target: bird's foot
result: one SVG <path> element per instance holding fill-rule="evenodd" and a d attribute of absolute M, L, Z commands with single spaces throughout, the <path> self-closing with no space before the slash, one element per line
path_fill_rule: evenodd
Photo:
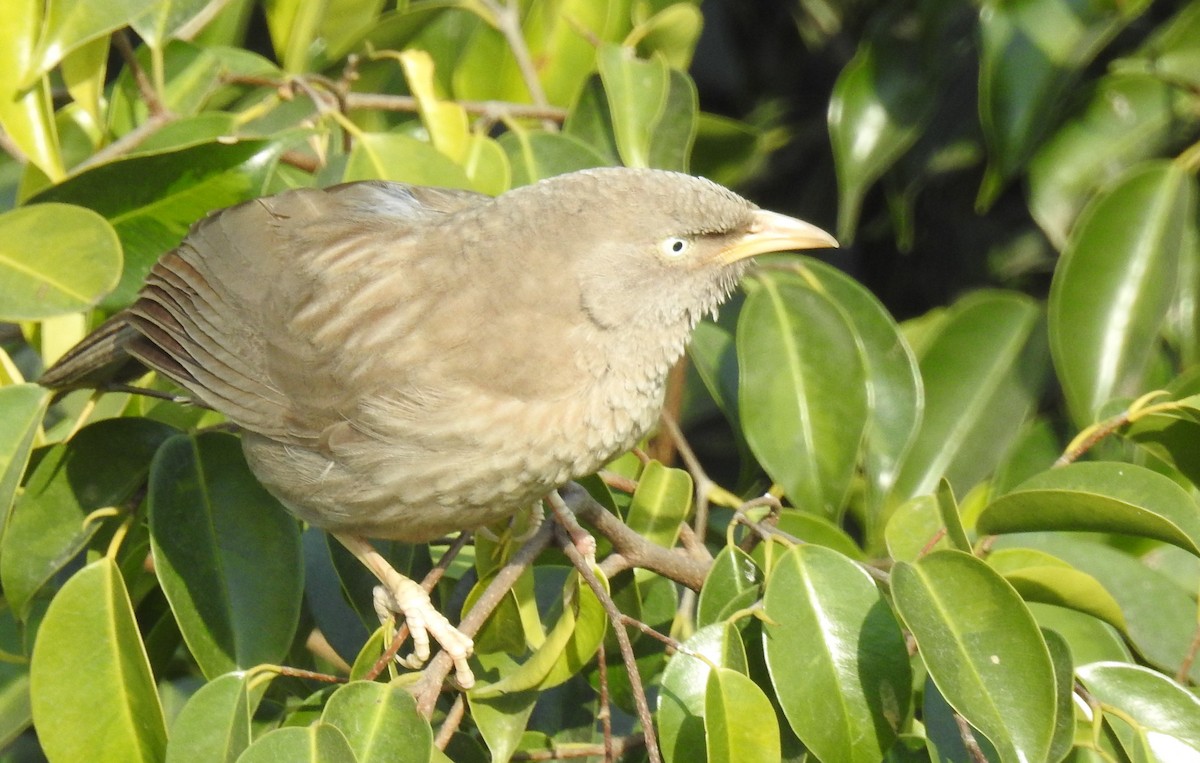
<path fill-rule="evenodd" d="M 473 653 L 473 642 L 471 638 L 454 627 L 433 605 L 428 594 L 421 585 L 399 573 L 366 539 L 356 535 L 336 533 L 335 537 L 369 569 L 382 584 L 374 589 L 373 602 L 376 612 L 383 622 L 390 621 L 395 614 L 403 615 L 414 643 L 413 654 L 397 660 L 408 668 L 419 669 L 429 660 L 431 639 L 442 647 L 453 663 L 458 684 L 464 689 L 472 687 L 476 681 L 466 659 Z"/>
<path fill-rule="evenodd" d="M 466 659 L 473 653 L 473 640 L 452 625 L 433 605 L 427 593 L 418 583 L 395 572 L 393 577 L 374 589 L 374 607 L 381 620 L 387 622 L 395 613 L 403 616 L 413 641 L 413 653 L 407 656 L 396 658 L 399 663 L 412 669 L 421 669 L 431 656 L 431 639 L 441 646 L 451 659 L 455 669 L 456 680 L 463 689 L 471 688 L 476 681 Z"/>

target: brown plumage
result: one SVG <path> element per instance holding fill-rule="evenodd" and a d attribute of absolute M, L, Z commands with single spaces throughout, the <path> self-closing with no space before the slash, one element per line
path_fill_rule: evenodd
<path fill-rule="evenodd" d="M 836 246 L 831 236 L 805 223 L 761 210 L 720 186 L 684 175 L 653 170 L 603 169 L 563 175 L 498 196 L 377 182 L 352 183 L 324 190 L 301 189 L 246 203 L 208 217 L 154 267 L 138 299 L 44 373 L 40 383 L 52 388 L 88 387 L 133 377 L 142 365 L 160 372 L 241 427 L 247 462 L 266 487 L 303 520 L 335 533 L 379 575 L 390 595 L 381 605 L 417 620 L 434 617 L 371 549 L 360 536 L 417 541 L 481 526 L 530 505 L 569 479 L 589 473 L 642 438 L 658 416 L 667 372 L 681 354 L 697 320 L 724 300 L 750 256 L 767 251 Z M 460 682 L 469 683 L 469 642 L 443 621 L 425 623 L 458 664 Z M 419 658 L 423 656 L 419 623 L 412 628 Z"/>

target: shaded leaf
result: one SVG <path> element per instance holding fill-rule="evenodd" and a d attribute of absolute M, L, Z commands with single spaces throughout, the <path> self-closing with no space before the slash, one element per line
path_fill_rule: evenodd
<path fill-rule="evenodd" d="M 0 528 L 7 528 L 9 521 L 9 514 L 23 473 L 28 462 L 34 440 L 40 427 L 42 416 L 50 398 L 50 392 L 34 384 L 12 384 L 0 387 Z"/>
<path fill-rule="evenodd" d="M 760 597 L 763 580 L 763 573 L 754 560 L 737 546 L 728 545 L 718 553 L 709 570 L 698 598 L 696 616 L 696 624 L 698 628 L 722 621 L 736 612 L 750 606 Z"/>
<path fill-rule="evenodd" d="M 151 540 L 156 572 L 188 647 L 205 675 L 212 677 L 239 668 L 282 661 L 296 629 L 303 588 L 299 531 L 296 522 L 248 471 L 237 439 L 222 432 L 172 438 L 159 449 L 151 467 L 148 499 Z"/>
<path fill-rule="evenodd" d="M 251 743 L 251 718 L 256 702 L 250 698 L 247 684 L 248 676 L 241 672 L 222 675 L 203 685 L 192 695 L 171 724 L 170 737 L 166 758 L 166 763 L 189 763 L 202 760 L 217 763 L 233 763 Z"/>
<path fill-rule="evenodd" d="M 657 719 L 659 731 L 659 744 L 665 760 L 679 762 L 704 760 L 706 746 L 704 717 L 706 710 L 705 700 L 709 678 L 715 666 L 743 672 L 747 670 L 746 655 L 737 630 L 724 624 L 714 624 L 700 629 L 683 643 L 686 651 L 680 650 L 670 658 L 664 670 L 659 694 Z"/>
<path fill-rule="evenodd" d="M 414 697 L 401 687 L 371 682 L 357 681 L 340 688 L 331 695 L 322 714 L 322 721 L 339 729 L 346 737 L 359 763 L 382 763 L 396 761 L 428 761 L 433 747 L 433 735 L 428 721 L 418 714 Z"/>
<path fill-rule="evenodd" d="M 1156 337 L 1174 293 L 1179 254 L 1187 222 L 1194 214 L 1195 180 L 1176 163 L 1155 160 L 1128 171 L 1112 188 L 1089 204 L 1072 234 L 1054 276 L 1048 303 L 1050 345 L 1056 369 L 1073 418 L 1080 425 L 1090 424 L 1099 407 L 1114 397 L 1139 395 Z"/>
<path fill-rule="evenodd" d="M 781 760 L 779 732 L 770 701 L 758 686 L 747 676 L 729 668 L 719 667 L 709 673 L 704 705 L 707 759 L 711 763 L 753 763 L 757 761 L 772 763 Z M 746 723 L 747 719 L 754 719 L 754 723 Z"/>

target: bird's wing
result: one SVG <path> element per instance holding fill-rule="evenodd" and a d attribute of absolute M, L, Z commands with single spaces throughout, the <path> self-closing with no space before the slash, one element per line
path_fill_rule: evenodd
<path fill-rule="evenodd" d="M 467 192 L 375 182 L 345 184 L 325 190 L 299 189 L 229 208 L 198 223 L 179 247 L 163 257 L 154 267 L 138 300 L 126 312 L 126 319 L 138 333 L 127 345 L 129 354 L 166 375 L 240 425 L 283 442 L 311 444 L 354 403 L 352 390 L 345 382 L 338 337 L 307 331 L 296 318 L 316 301 L 345 298 L 370 286 L 373 260 L 359 253 L 388 249 L 395 267 L 405 267 L 423 228 L 449 214 L 485 201 L 490 197 Z M 398 300 L 421 301 L 437 296 L 414 292 L 388 295 Z"/>

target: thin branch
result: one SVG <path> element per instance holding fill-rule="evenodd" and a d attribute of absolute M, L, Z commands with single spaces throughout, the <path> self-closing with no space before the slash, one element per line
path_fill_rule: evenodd
<path fill-rule="evenodd" d="M 464 695 L 460 694 L 456 698 L 442 723 L 434 740 L 434 745 L 440 750 L 444 751 L 454 733 L 459 727 L 465 715 L 466 705 Z"/>
<path fill-rule="evenodd" d="M 600 601 L 612 623 L 625 666 L 638 718 L 643 731 L 650 763 L 662 763 L 656 739 L 653 720 L 628 633 L 623 624 L 623 615 L 596 576 L 590 564 L 586 561 L 564 529 L 559 529 L 559 547 Z M 550 502 L 563 501 L 556 492 L 549 496 Z"/>
<path fill-rule="evenodd" d="M 549 107 L 549 102 L 541 85 L 536 68 L 524 37 L 520 19 L 519 4 L 514 0 L 508 0 L 503 6 L 496 0 L 479 0 L 480 4 L 488 9 L 498 30 L 504 37 L 515 59 L 523 81 L 534 104 L 541 107 Z M 548 120 L 545 124 L 546 130 L 553 130 L 556 126 Z"/>
<path fill-rule="evenodd" d="M 552 749 L 516 751 L 509 760 L 516 762 L 552 761 L 594 757 L 610 754 L 606 746 L 594 744 L 557 744 L 552 742 Z M 615 760 L 644 745 L 644 738 L 638 735 L 613 740 L 612 755 L 605 760 Z"/>
<path fill-rule="evenodd" d="M 146 121 L 138 125 L 120 138 L 99 150 L 71 169 L 71 173 L 76 174 L 90 168 L 104 164 L 122 156 L 134 150 L 164 126 L 174 121 L 174 117 L 167 113 L 156 113 L 152 112 Z"/>
<path fill-rule="evenodd" d="M 158 92 L 140 63 L 125 31 L 119 30 L 113 34 L 113 43 L 124 60 L 132 75 L 141 97 L 148 107 L 151 116 L 170 117 L 170 112 L 163 103 Z"/>
<path fill-rule="evenodd" d="M 476 602 L 459 623 L 458 630 L 469 637 L 473 637 L 525 570 L 548 544 L 553 534 L 555 525 L 546 521 L 529 540 L 525 542 L 500 570 Z M 411 690 L 416 697 L 418 709 L 426 719 L 431 717 L 438 696 L 446 679 L 452 668 L 451 658 L 444 651 L 440 651 L 425 669 L 421 679 Z"/>
<path fill-rule="evenodd" d="M 28 164 L 29 160 L 26 154 L 8 134 L 0 129 L 0 149 L 11 156 L 18 163 L 23 165 Z"/>
<path fill-rule="evenodd" d="M 614 743 L 609 695 L 609 688 L 606 658 L 607 654 L 602 640 L 598 647 L 597 660 L 599 691 L 599 707 L 598 718 L 602 729 L 604 756 L 605 763 L 615 760 Z"/>
<path fill-rule="evenodd" d="M 588 523 L 611 542 L 616 553 L 607 557 L 600 566 L 607 576 L 632 566 L 648 569 L 698 591 L 702 585 L 711 564 L 694 559 L 686 552 L 664 548 L 647 540 L 636 533 L 596 501 L 577 483 L 569 483 L 558 491 L 580 519 Z"/>

